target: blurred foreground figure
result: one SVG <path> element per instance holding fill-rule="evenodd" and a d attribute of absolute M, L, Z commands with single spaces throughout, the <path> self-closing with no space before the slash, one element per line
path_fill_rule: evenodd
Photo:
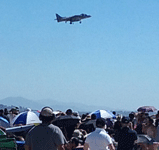
<path fill-rule="evenodd" d="M 59 127 L 53 125 L 52 122 L 54 118 L 54 114 L 52 109 L 49 107 L 44 107 L 41 111 L 39 118 L 42 122 L 43 123 L 39 125 L 32 128 L 28 133 L 25 140 L 26 140 L 25 149 L 26 150 L 65 150 L 64 145 L 66 142 L 66 140 L 62 132 Z"/>
<path fill-rule="evenodd" d="M 111 137 L 107 134 L 105 130 L 106 128 L 106 124 L 105 119 L 101 118 L 100 118 L 96 120 L 96 127 L 95 131 L 94 131 L 89 134 L 88 135 L 86 138 L 86 140 L 84 146 L 84 150 L 109 150 L 107 149 L 111 150 L 115 150 Z"/>
<path fill-rule="evenodd" d="M 136 131 L 132 130 L 130 127 L 129 121 L 130 122 L 129 118 L 125 117 L 123 117 L 121 123 L 122 121 L 122 127 L 120 131 L 115 135 L 115 141 L 118 142 L 118 146 L 117 150 L 133 150 L 135 142 L 137 139 L 137 135 Z"/>

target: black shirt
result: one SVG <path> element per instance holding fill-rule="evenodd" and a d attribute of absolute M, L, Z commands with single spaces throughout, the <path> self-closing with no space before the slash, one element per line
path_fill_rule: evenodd
<path fill-rule="evenodd" d="M 118 142 L 118 146 L 117 150 L 132 150 L 134 146 L 134 141 L 137 140 L 137 135 L 136 131 L 132 130 L 131 129 L 127 127 L 123 127 L 118 133 L 118 134 L 115 135 L 115 141 Z"/>

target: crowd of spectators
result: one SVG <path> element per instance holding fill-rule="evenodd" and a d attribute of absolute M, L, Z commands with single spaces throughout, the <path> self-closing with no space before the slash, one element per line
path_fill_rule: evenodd
<path fill-rule="evenodd" d="M 72 150 L 96 150 L 106 148 L 104 149 L 116 150 L 114 149 L 121 150 L 156 150 L 158 146 L 159 138 L 159 110 L 156 115 L 151 116 L 147 113 L 143 112 L 133 112 L 128 115 L 130 116 L 123 116 L 120 114 L 116 114 L 115 110 L 113 113 L 116 117 L 114 118 L 99 118 L 94 114 L 90 114 L 88 113 L 80 115 L 76 112 L 71 109 L 66 110 L 65 112 L 59 111 L 55 113 L 52 109 L 48 107 L 44 107 L 40 112 L 40 116 L 39 117 L 42 122 L 40 125 L 34 127 L 34 131 L 32 128 L 26 135 L 11 135 L 17 140 L 22 141 L 26 141 L 26 149 L 30 150 L 39 149 L 43 149 L 47 147 L 47 149 Z M 15 116 L 20 113 L 18 107 L 9 110 L 5 109 L 0 109 L 0 116 L 6 119 L 10 123 L 10 127 L 13 127 L 12 121 Z M 0 123 L 1 130 L 5 132 L 6 127 L 5 127 Z M 148 142 L 142 142 L 142 138 L 146 138 Z M 50 143 L 52 143 L 55 142 L 53 149 Z M 48 144 L 51 137 L 52 141 Z M 32 137 L 35 140 L 31 141 Z M 38 137 L 38 144 L 34 144 L 37 142 Z M 141 137 L 137 135 L 144 135 Z M 36 137 L 33 135 L 38 135 Z"/>

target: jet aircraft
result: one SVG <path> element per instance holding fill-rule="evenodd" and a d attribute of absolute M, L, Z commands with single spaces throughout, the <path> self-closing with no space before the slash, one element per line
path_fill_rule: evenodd
<path fill-rule="evenodd" d="M 81 20 L 84 19 L 91 17 L 91 16 L 86 14 L 76 15 L 69 17 L 61 17 L 60 15 L 56 14 L 56 19 L 54 19 L 58 21 L 56 22 L 60 22 L 65 21 L 65 23 L 68 21 L 70 21 L 70 24 L 72 24 L 72 22 L 80 21 L 81 24 Z"/>

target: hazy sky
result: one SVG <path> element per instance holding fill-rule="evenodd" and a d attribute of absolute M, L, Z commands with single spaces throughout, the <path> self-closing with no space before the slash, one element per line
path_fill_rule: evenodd
<path fill-rule="evenodd" d="M 84 0 L 16 0 L 12 1 L 6 0 L 0 0 L 0 71 L 0 99 L 12 96 L 19 96 L 33 100 L 44 99 L 48 98 L 60 101 L 74 101 L 82 103 L 107 106 L 111 108 L 129 110 L 136 110 L 139 106 L 146 105 L 152 105 L 159 109 L 159 17 L 159 0 Z M 83 20 L 81 24 L 78 22 L 71 24 L 63 22 L 57 23 L 54 16 L 57 13 L 62 16 L 68 16 L 85 13 L 93 17 Z"/>

